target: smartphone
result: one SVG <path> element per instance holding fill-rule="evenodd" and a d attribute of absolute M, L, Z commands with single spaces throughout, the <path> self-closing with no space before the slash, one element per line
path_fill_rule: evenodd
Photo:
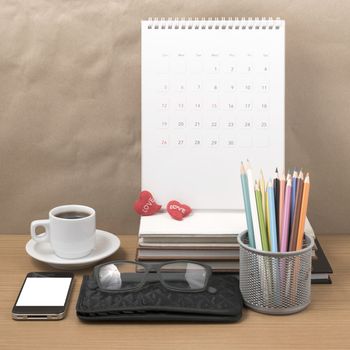
<path fill-rule="evenodd" d="M 68 304 L 73 284 L 74 274 L 70 272 L 31 272 L 27 274 L 12 310 L 12 318 L 16 320 L 58 320 L 64 318 Z"/>

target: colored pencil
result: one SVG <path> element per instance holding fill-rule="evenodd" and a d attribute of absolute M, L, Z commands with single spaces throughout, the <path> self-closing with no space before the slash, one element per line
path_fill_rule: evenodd
<path fill-rule="evenodd" d="M 284 210 L 284 206 L 285 186 L 285 177 L 283 173 L 282 174 L 280 177 L 279 200 L 279 241 L 281 246 L 282 238 L 282 234 L 284 218 L 283 217 Z"/>
<path fill-rule="evenodd" d="M 266 227 L 263 210 L 262 207 L 262 195 L 261 191 L 257 182 L 255 184 L 255 194 L 257 207 L 259 223 L 262 246 L 263 251 L 269 251 L 268 239 L 267 238 Z"/>
<path fill-rule="evenodd" d="M 243 163 L 241 161 L 240 175 L 241 173 L 241 180 L 243 195 L 245 209 L 246 219 L 248 231 L 248 238 L 249 242 L 248 243 L 250 247 L 255 248 L 254 232 L 252 219 L 252 215 L 250 205 L 249 195 L 248 188 L 248 182 L 246 174 Z"/>
<path fill-rule="evenodd" d="M 270 234 L 270 248 L 272 252 L 278 252 L 277 236 L 276 223 L 275 208 L 274 191 L 272 183 L 272 181 L 270 180 L 267 187 L 268 201 L 269 214 Z"/>
<path fill-rule="evenodd" d="M 305 222 L 306 218 L 308 203 L 310 187 L 310 183 L 309 174 L 307 174 L 305 178 L 304 183 L 303 191 L 301 208 L 300 213 L 300 219 L 298 228 L 297 243 L 296 249 L 299 250 L 302 248 L 303 239 L 304 235 Z"/>
<path fill-rule="evenodd" d="M 262 197 L 262 206 L 264 217 L 266 218 L 266 206 L 265 189 L 265 183 L 263 173 L 261 169 L 260 171 L 260 179 L 259 184 Z M 265 220 L 266 223 L 266 219 Z"/>
<path fill-rule="evenodd" d="M 279 177 L 278 170 L 276 167 L 275 173 L 275 177 L 273 181 L 274 190 L 275 208 L 276 227 L 277 236 L 277 240 L 278 246 L 280 245 L 279 236 Z"/>
<path fill-rule="evenodd" d="M 297 240 L 298 231 L 300 215 L 301 204 L 303 191 L 303 174 L 301 170 L 300 172 L 297 181 L 296 201 L 293 216 L 293 220 L 290 232 L 291 232 L 290 235 L 289 250 L 292 251 L 296 250 Z"/>
<path fill-rule="evenodd" d="M 250 206 L 252 215 L 253 228 L 254 232 L 254 236 L 255 248 L 259 250 L 262 250 L 259 222 L 256 203 L 255 197 L 254 184 L 252 172 L 249 161 L 247 161 L 246 172 L 248 184 L 248 190 L 250 202 Z"/>
<path fill-rule="evenodd" d="M 296 193 L 296 189 L 297 181 L 298 174 L 296 170 L 293 171 L 292 183 L 292 187 L 291 202 L 291 223 L 293 222 L 293 218 L 295 206 Z"/>
<path fill-rule="evenodd" d="M 270 210 L 269 206 L 268 197 L 267 189 L 266 187 L 265 196 L 265 201 L 266 213 L 265 217 L 266 221 L 266 226 L 269 243 L 270 248 L 271 246 L 270 227 Z M 272 190 L 273 192 L 273 189 Z"/>
<path fill-rule="evenodd" d="M 290 177 L 287 181 L 285 193 L 283 213 L 283 220 L 281 246 L 280 251 L 283 252 L 287 252 L 288 248 L 289 235 L 290 217 L 291 194 L 291 190 L 292 186 Z"/>

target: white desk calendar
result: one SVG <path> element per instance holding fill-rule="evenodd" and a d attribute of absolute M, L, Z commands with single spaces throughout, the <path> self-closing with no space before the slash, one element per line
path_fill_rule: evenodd
<path fill-rule="evenodd" d="M 187 204 L 194 209 L 226 210 L 243 209 L 239 171 L 241 161 L 249 159 L 254 169 L 272 170 L 265 177 L 273 177 L 272 171 L 277 167 L 284 169 L 284 81 L 285 25 L 283 20 L 262 19 L 194 20 L 154 20 L 142 21 L 142 188 L 150 190 L 164 206 L 171 198 Z"/>

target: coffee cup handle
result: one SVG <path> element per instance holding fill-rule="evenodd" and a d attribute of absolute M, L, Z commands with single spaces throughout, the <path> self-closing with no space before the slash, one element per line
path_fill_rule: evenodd
<path fill-rule="evenodd" d="M 38 242 L 43 242 L 48 240 L 49 236 L 49 220 L 45 219 L 47 220 L 36 220 L 31 223 L 31 233 L 32 239 Z M 39 227 L 43 227 L 45 228 L 45 232 L 39 235 L 36 232 L 36 228 Z"/>

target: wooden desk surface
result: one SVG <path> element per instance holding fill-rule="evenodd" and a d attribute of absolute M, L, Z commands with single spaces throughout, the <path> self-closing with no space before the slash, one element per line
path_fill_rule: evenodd
<path fill-rule="evenodd" d="M 241 322 L 230 324 L 168 324 L 164 323 L 150 324 L 120 324 L 88 324 L 80 322 L 75 313 L 75 306 L 79 291 L 82 276 L 91 270 L 80 271 L 77 276 L 69 309 L 66 318 L 60 321 L 15 321 L 11 319 L 11 310 L 22 282 L 27 273 L 31 271 L 48 271 L 52 269 L 46 265 L 33 260 L 25 252 L 24 247 L 30 235 L 0 235 L 0 349 L 95 349 L 192 349 L 206 350 L 258 348 L 265 349 L 350 349 L 350 235 L 323 235 L 318 237 L 335 271 L 332 285 L 312 285 L 312 303 L 306 310 L 298 314 L 287 316 L 268 316 L 245 309 Z M 120 236 L 122 248 L 112 257 L 118 259 L 135 259 L 136 236 Z"/>

